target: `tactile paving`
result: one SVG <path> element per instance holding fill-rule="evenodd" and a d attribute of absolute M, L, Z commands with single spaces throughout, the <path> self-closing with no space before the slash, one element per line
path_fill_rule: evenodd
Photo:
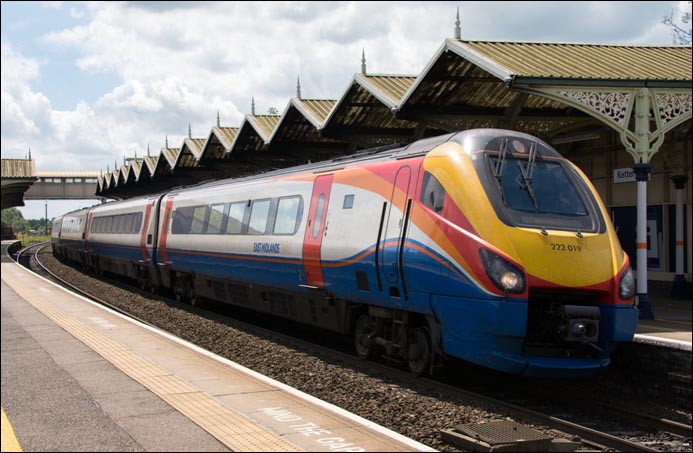
<path fill-rule="evenodd" d="M 150 390 L 177 410 L 185 415 L 231 449 L 235 451 L 301 451 L 297 447 L 279 436 L 265 429 L 241 414 L 219 403 L 208 395 L 116 342 L 106 337 L 94 329 L 64 312 L 26 285 L 12 272 L 3 272 L 3 279 L 17 294 L 66 331 L 80 340 L 115 366 Z"/>

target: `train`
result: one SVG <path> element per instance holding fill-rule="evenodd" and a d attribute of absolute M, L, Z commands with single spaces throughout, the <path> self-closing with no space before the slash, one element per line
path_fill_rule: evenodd
<path fill-rule="evenodd" d="M 473 129 L 419 140 L 410 144 L 379 147 L 343 157 L 234 179 L 218 180 L 69 212 L 54 221 L 51 241 L 54 254 L 98 273 L 109 272 L 133 278 L 145 290 L 169 289 L 178 301 L 195 304 L 204 299 L 241 306 L 354 337 L 355 354 L 366 360 L 380 354 L 399 361 L 417 376 L 434 372 L 451 357 L 509 374 L 551 378 L 593 378 L 604 372 L 618 343 L 632 341 L 638 320 L 633 271 L 599 195 L 580 169 L 539 138 L 512 130 Z"/>

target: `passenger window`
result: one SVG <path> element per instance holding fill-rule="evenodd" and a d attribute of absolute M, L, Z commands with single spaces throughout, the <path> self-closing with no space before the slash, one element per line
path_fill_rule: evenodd
<path fill-rule="evenodd" d="M 350 195 L 345 195 L 343 205 L 343 209 L 352 209 L 354 200 L 354 195 L 352 194 L 348 194 Z"/>
<path fill-rule="evenodd" d="M 194 208 L 193 215 L 192 223 L 190 231 L 191 234 L 198 234 L 203 233 L 205 224 L 205 220 L 207 212 L 207 206 L 199 206 Z"/>
<path fill-rule="evenodd" d="M 126 222 L 125 231 L 126 233 L 130 234 L 134 233 L 133 229 L 135 213 L 129 213 L 126 218 Z"/>
<path fill-rule="evenodd" d="M 190 232 L 192 221 L 192 207 L 184 207 L 182 208 L 178 208 L 173 212 L 171 230 L 171 234 L 186 234 Z"/>
<path fill-rule="evenodd" d="M 226 230 L 226 234 L 239 234 L 242 232 L 243 220 L 245 211 L 246 203 L 244 202 L 237 202 L 230 205 Z"/>
<path fill-rule="evenodd" d="M 211 206 L 208 224 L 207 228 L 206 233 L 212 234 L 216 234 L 221 232 L 222 224 L 224 217 L 224 212 L 225 204 L 215 204 Z"/>
<path fill-rule="evenodd" d="M 276 218 L 273 231 L 273 234 L 294 234 L 295 232 L 298 221 L 301 202 L 301 197 L 297 196 L 278 199 L 278 204 Z"/>
<path fill-rule="evenodd" d="M 445 190 L 438 180 L 430 173 L 425 172 L 424 177 L 420 200 L 424 205 L 438 214 L 442 213 L 445 199 Z"/>
<path fill-rule="evenodd" d="M 107 218 L 106 225 L 106 229 L 108 233 L 112 233 L 113 232 L 113 228 L 114 216 L 108 216 Z"/>
<path fill-rule="evenodd" d="M 142 224 L 142 218 L 143 214 L 141 212 L 137 212 L 135 216 L 133 228 L 133 233 L 136 233 L 140 231 Z"/>
<path fill-rule="evenodd" d="M 270 199 L 264 200 L 254 201 L 252 205 L 248 229 L 248 234 L 264 234 L 266 229 L 271 201 Z"/>

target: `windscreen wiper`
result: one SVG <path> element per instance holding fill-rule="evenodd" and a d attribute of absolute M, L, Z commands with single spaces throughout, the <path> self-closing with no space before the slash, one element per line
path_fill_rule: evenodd
<path fill-rule="evenodd" d="M 523 179 L 522 188 L 527 190 L 536 211 L 538 211 L 538 205 L 534 191 L 532 187 L 532 176 L 536 161 L 536 142 L 531 142 L 526 169 L 519 159 L 515 161 L 519 169 Z"/>
<path fill-rule="evenodd" d="M 507 157 L 507 138 L 503 138 L 500 143 L 499 152 L 497 160 L 492 168 L 495 179 L 496 178 L 501 197 L 505 205 L 505 199 L 502 184 L 502 174 L 503 170 Z"/>

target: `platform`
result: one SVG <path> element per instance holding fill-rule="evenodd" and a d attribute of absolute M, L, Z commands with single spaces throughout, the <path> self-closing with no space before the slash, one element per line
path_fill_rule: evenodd
<path fill-rule="evenodd" d="M 23 450 L 84 451 L 377 451 L 434 451 L 428 447 L 169 335 L 128 319 L 38 277 L 16 264 L 2 262 L 2 405 Z"/>
<path fill-rule="evenodd" d="M 690 351 L 693 338 L 692 328 L 693 324 L 693 301 L 673 298 L 669 293 L 669 285 L 665 285 L 661 284 L 651 284 L 648 289 L 655 320 L 639 320 L 634 341 L 640 343 L 658 345 L 665 347 Z"/>

